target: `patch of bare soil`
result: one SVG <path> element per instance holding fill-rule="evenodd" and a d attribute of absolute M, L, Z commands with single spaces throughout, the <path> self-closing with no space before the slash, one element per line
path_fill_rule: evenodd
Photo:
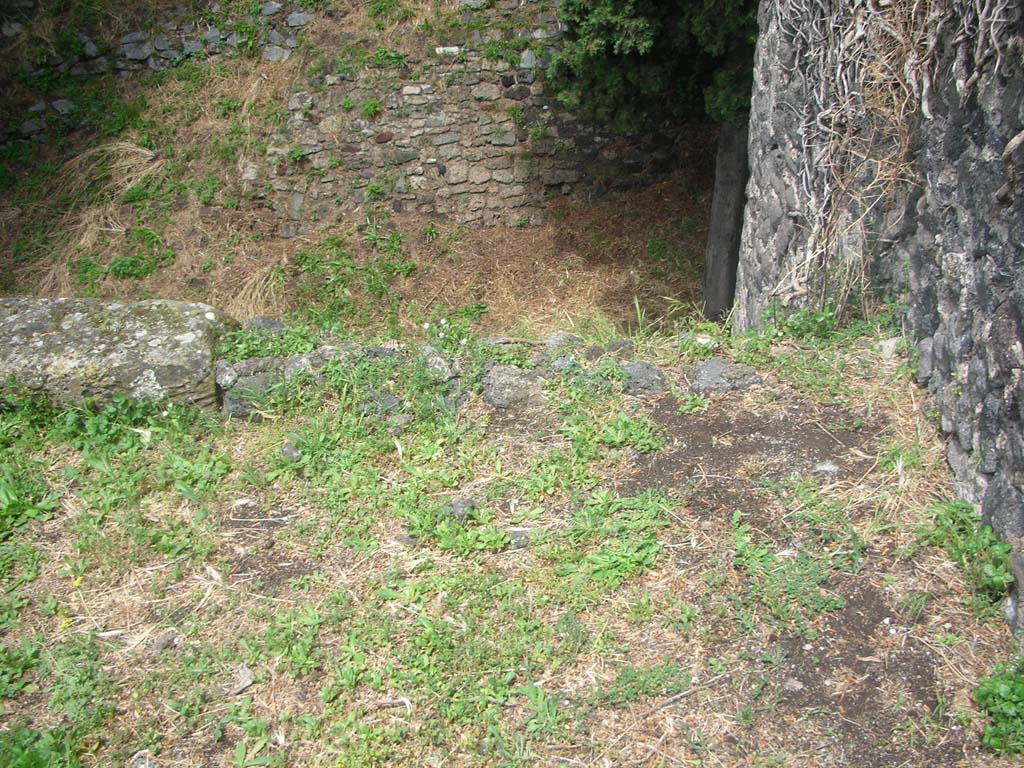
<path fill-rule="evenodd" d="M 780 709 L 795 719 L 819 718 L 830 725 L 817 748 L 829 755 L 829 764 L 849 766 L 956 765 L 964 750 L 963 729 L 949 716 L 936 672 L 943 660 L 929 649 L 910 641 L 898 623 L 883 591 L 866 579 L 852 577 L 838 590 L 845 602 L 842 609 L 828 616 L 822 637 L 810 643 L 791 638 L 781 642 L 787 656 Z M 932 713 L 925 726 L 933 729 L 932 738 L 922 738 L 921 726 L 905 713 Z"/>
<path fill-rule="evenodd" d="M 679 401 L 672 395 L 661 398 L 650 413 L 668 437 L 668 445 L 661 451 L 640 459 L 633 469 L 633 474 L 623 481 L 624 493 L 650 487 L 662 489 L 690 488 L 690 511 L 703 518 L 727 519 L 734 510 L 745 510 L 757 517 L 766 484 L 780 482 L 794 474 L 816 474 L 826 482 L 854 482 L 871 468 L 882 422 L 865 423 L 862 417 L 850 410 L 836 407 L 821 407 L 789 392 L 747 395 L 733 393 L 717 398 L 713 406 L 698 414 L 681 414 Z"/>
<path fill-rule="evenodd" d="M 287 591 L 290 580 L 309 575 L 316 567 L 304 552 L 296 552 L 281 539 L 280 532 L 297 519 L 298 514 L 279 505 L 268 508 L 253 500 L 242 498 L 231 503 L 225 512 L 222 528 L 222 544 L 229 553 L 232 567 L 229 577 L 237 583 L 252 583 L 252 590 L 272 595 Z"/>

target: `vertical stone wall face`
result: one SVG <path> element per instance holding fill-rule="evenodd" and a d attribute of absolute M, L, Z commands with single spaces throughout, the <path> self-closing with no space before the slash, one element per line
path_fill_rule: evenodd
<path fill-rule="evenodd" d="M 472 46 L 439 46 L 432 54 L 391 72 L 372 68 L 348 75 L 329 74 L 316 86 L 291 97 L 289 120 L 269 146 L 267 162 L 244 169 L 249 192 L 267 199 L 284 222 L 283 233 L 327 220 L 341 208 L 357 206 L 376 199 L 388 201 L 396 211 L 443 214 L 469 227 L 542 224 L 545 200 L 562 195 L 592 196 L 646 184 L 673 169 L 684 128 L 655 127 L 628 138 L 602 132 L 563 109 L 544 87 L 544 70 L 550 57 L 527 49 L 513 61 L 485 56 L 486 42 Z M 554 49 L 561 33 L 555 16 L 547 13 L 529 35 Z"/>
<path fill-rule="evenodd" d="M 922 121 L 918 163 L 925 183 L 915 211 L 916 229 L 894 247 L 891 258 L 908 266 L 910 278 L 909 320 L 919 340 L 919 379 L 934 394 L 944 432 L 950 433 L 949 458 L 965 497 L 980 504 L 984 516 L 1000 534 L 1017 544 L 1024 535 L 1024 418 L 1024 325 L 1024 74 L 1019 57 L 1008 60 L 999 75 L 989 70 L 981 77 L 966 100 L 957 92 L 950 55 L 941 62 L 950 76 L 936 83 L 932 120 Z M 1017 577 L 1024 584 L 1024 570 Z M 1017 138 L 1017 150 L 1009 143 Z"/>
<path fill-rule="evenodd" d="M 943 431 L 949 435 L 948 456 L 962 495 L 979 506 L 986 521 L 1015 548 L 1014 565 L 1018 585 L 1024 584 L 1024 427 L 1024 77 L 1021 9 L 1010 9 L 1011 18 L 998 20 L 1000 27 L 976 23 L 974 38 L 956 38 L 961 5 L 941 7 L 949 24 L 939 33 L 921 110 L 913 127 L 914 148 L 911 158 L 918 183 L 871 211 L 860 239 L 848 239 L 834 258 L 866 258 L 873 261 L 871 269 L 890 278 L 884 290 L 906 304 L 908 325 L 920 354 L 918 379 L 932 393 Z M 794 57 L 800 56 L 800 19 L 781 19 L 775 2 L 764 1 L 761 10 L 762 33 L 757 55 L 750 144 L 752 169 L 737 292 L 736 325 L 741 328 L 755 326 L 771 302 L 805 296 L 811 286 L 786 284 L 787 276 L 806 254 L 810 235 L 822 223 L 814 218 L 816 193 L 800 181 L 811 177 L 804 165 L 816 159 L 804 144 L 806 121 L 800 110 L 824 84 L 792 73 Z M 1024 605 L 1019 596 L 1008 604 L 1008 617 L 1017 629 L 1024 629 Z M 980 61 L 964 55 L 964 51 L 989 50 Z M 874 253 L 856 252 L 873 244 Z M 824 13 L 844 13 L 821 5 Z"/>
<path fill-rule="evenodd" d="M 801 257 L 807 246 L 809 231 L 805 223 L 813 217 L 810 198 L 800 184 L 801 171 L 808 163 L 800 130 L 808 92 L 816 84 L 807 80 L 798 69 L 782 69 L 783 62 L 793 65 L 799 53 L 796 41 L 784 31 L 781 20 L 769 2 L 761 2 L 759 10 L 759 37 L 756 50 L 749 136 L 749 158 L 750 170 L 732 322 L 741 330 L 757 326 L 765 309 L 774 298 L 784 271 Z"/>

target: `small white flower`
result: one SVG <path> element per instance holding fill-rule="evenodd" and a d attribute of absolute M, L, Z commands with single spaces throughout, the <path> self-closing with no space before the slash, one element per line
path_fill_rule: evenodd
<path fill-rule="evenodd" d="M 424 323 L 422 327 L 425 331 L 429 329 L 430 325 L 428 321 L 427 323 Z"/>
<path fill-rule="evenodd" d="M 447 325 L 447 319 L 443 318 L 440 321 L 440 325 L 445 326 L 443 325 Z"/>
<path fill-rule="evenodd" d="M 442 332 L 441 331 L 438 335 L 438 339 L 443 339 L 445 336 L 446 335 Z"/>

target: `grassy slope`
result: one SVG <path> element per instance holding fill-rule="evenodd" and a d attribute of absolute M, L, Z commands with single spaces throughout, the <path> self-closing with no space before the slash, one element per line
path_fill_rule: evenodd
<path fill-rule="evenodd" d="M 344 240 L 344 263 L 357 273 L 341 290 L 383 297 L 374 276 L 378 242 L 366 238 L 367 220 L 401 240 L 402 259 L 413 263 L 418 279 L 396 283 L 387 299 L 370 313 L 342 312 L 339 319 L 350 327 L 409 328 L 422 324 L 437 303 L 452 308 L 488 303 L 494 327 L 506 329 L 519 320 L 551 326 L 565 324 L 565 314 L 603 314 L 620 321 L 634 314 L 634 295 L 649 314 L 665 311 L 665 296 L 695 301 L 708 195 L 706 140 L 694 140 L 688 167 L 669 185 L 583 208 L 554 203 L 549 226 L 537 229 L 509 229 L 484 235 L 414 215 L 394 214 L 383 204 L 343 208 L 303 238 L 278 239 L 278 217 L 240 181 L 244 166 L 265 161 L 266 146 L 288 117 L 288 96 L 325 72 L 364 69 L 381 82 L 381 103 L 393 89 L 398 69 L 370 65 L 378 49 L 419 57 L 437 43 L 469 40 L 482 26 L 475 16 L 464 21 L 450 3 L 374 4 L 364 10 L 339 7 L 303 32 L 303 48 L 286 63 L 268 64 L 238 55 L 213 62 L 189 59 L 164 72 L 125 79 L 30 78 L 15 68 L 8 71 L 3 108 L 9 126 L 19 126 L 27 107 L 41 96 L 70 98 L 79 108 L 73 127 L 52 123 L 46 143 L 12 140 L 0 156 L 0 259 L 4 259 L 0 291 L 42 294 L 177 298 L 210 302 L 243 320 L 255 314 L 288 314 L 309 302 L 309 267 L 302 254 Z M 42 18 L 8 62 L 30 61 L 40 52 L 59 50 L 60 31 L 103 27 L 104 14 L 82 18 L 66 13 Z M 240 3 L 226 3 L 216 15 L 197 6 L 195 18 L 230 30 Z M 119 28 L 146 27 L 126 12 Z M 515 26 L 515 15 L 501 23 Z"/>

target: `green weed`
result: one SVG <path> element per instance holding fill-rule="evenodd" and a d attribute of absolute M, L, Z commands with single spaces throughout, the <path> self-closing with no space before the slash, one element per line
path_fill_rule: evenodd
<path fill-rule="evenodd" d="M 46 482 L 43 467 L 30 458 L 9 454 L 8 459 L 0 467 L 0 542 L 6 540 L 14 531 L 32 520 L 42 520 L 56 506 L 57 498 Z"/>
<path fill-rule="evenodd" d="M 709 399 L 702 395 L 687 392 L 680 396 L 677 411 L 680 415 L 691 415 L 705 411 L 709 407 L 710 403 Z"/>
<path fill-rule="evenodd" d="M 672 505 L 668 499 L 654 492 L 646 492 L 636 497 L 622 497 L 606 491 L 595 491 L 571 516 L 568 527 L 560 538 L 539 549 L 555 561 L 557 573 L 568 579 L 567 588 L 582 587 L 592 581 L 606 589 L 614 589 L 628 579 L 653 567 L 662 549 L 656 532 L 667 525 L 667 514 Z"/>
<path fill-rule="evenodd" d="M 951 501 L 937 504 L 931 509 L 931 523 L 917 532 L 917 542 L 943 548 L 950 558 L 961 569 L 968 584 L 977 596 L 979 609 L 997 604 L 1005 598 L 1007 588 L 1014 581 L 1009 565 L 1010 545 L 999 540 L 990 526 L 983 523 L 971 505 L 963 501 Z"/>
<path fill-rule="evenodd" d="M 483 54 L 485 59 L 493 62 L 506 61 L 513 65 L 518 64 L 522 51 L 529 47 L 530 41 L 525 38 L 518 37 L 511 39 L 500 39 L 490 40 L 485 44 Z"/>
<path fill-rule="evenodd" d="M 813 551 L 803 549 L 785 556 L 775 555 L 769 542 L 757 538 L 752 527 L 742 521 L 742 514 L 738 511 L 733 514 L 732 537 L 735 550 L 734 559 L 736 565 L 748 578 L 742 596 L 735 597 L 734 604 L 742 625 L 749 625 L 753 619 L 746 616 L 745 601 L 750 600 L 766 609 L 776 621 L 783 625 L 792 626 L 804 634 L 812 633 L 809 625 L 814 616 L 824 611 L 839 610 L 843 605 L 843 600 L 826 592 L 822 587 L 831 574 L 832 568 L 827 559 Z"/>
<path fill-rule="evenodd" d="M 669 662 L 664 664 L 647 667 L 626 667 L 620 670 L 614 680 L 600 687 L 592 696 L 590 700 L 593 706 L 627 707 L 642 699 L 675 695 L 687 689 L 690 684 L 690 676 L 677 664 Z"/>
<path fill-rule="evenodd" d="M 39 731 L 28 726 L 22 722 L 13 722 L 11 727 L 0 732 L 0 754 L 4 755 L 4 764 L 10 768 L 78 768 L 82 765 L 73 739 L 64 726 L 51 730 Z"/>
<path fill-rule="evenodd" d="M 243 101 L 235 96 L 227 95 L 222 95 L 216 99 L 216 110 L 219 117 L 226 119 L 241 109 L 243 105 Z"/>
<path fill-rule="evenodd" d="M 1024 662 L 1018 662 L 1001 669 L 982 679 L 974 692 L 974 701 L 989 719 L 983 731 L 982 744 L 986 749 L 1004 753 L 1024 753 Z"/>
<path fill-rule="evenodd" d="M 87 733 L 102 726 L 114 712 L 112 697 L 115 691 L 113 679 L 101 669 L 99 646 L 92 635 L 80 635 L 71 638 L 49 649 L 43 654 L 39 664 L 39 675 L 50 698 L 50 706 L 54 711 L 62 713 L 78 732 Z"/>
<path fill-rule="evenodd" d="M 539 455 L 531 459 L 529 472 L 526 477 L 521 478 L 517 481 L 520 488 L 531 498 L 540 498 L 572 489 L 589 488 L 596 482 L 596 477 L 588 467 L 586 460 L 582 461 L 571 454 L 556 449 L 548 453 Z"/>
<path fill-rule="evenodd" d="M 257 328 L 242 328 L 229 331 L 222 341 L 221 355 L 225 360 L 236 361 L 257 357 L 285 357 L 313 352 L 321 341 L 315 330 L 300 326 L 287 326 L 280 334 Z"/>
<path fill-rule="evenodd" d="M 635 448 L 639 453 L 649 453 L 659 450 L 664 444 L 664 440 L 658 432 L 655 424 L 645 416 L 632 416 L 623 412 L 619 412 L 612 421 L 605 423 L 597 433 L 597 441 L 602 444 L 616 448 L 627 446 Z"/>
<path fill-rule="evenodd" d="M 407 57 L 405 54 L 382 46 L 378 46 L 372 57 L 373 64 L 383 69 L 402 69 L 408 66 Z M 372 119 L 373 116 L 366 115 Z"/>
<path fill-rule="evenodd" d="M 787 314 L 777 307 L 772 307 L 764 315 L 770 329 L 769 334 L 779 338 L 791 338 L 808 342 L 828 341 L 835 336 L 837 329 L 837 314 L 833 308 L 819 309 L 806 308 Z"/>
<path fill-rule="evenodd" d="M 127 238 L 129 243 L 139 249 L 134 253 L 127 256 L 114 257 L 107 268 L 107 274 L 119 279 L 140 279 L 150 276 L 163 267 L 173 263 L 176 256 L 173 250 L 164 247 L 160 237 L 151 230 L 143 228 L 134 228 L 128 231 Z"/>
<path fill-rule="evenodd" d="M 0 646 L 0 712 L 4 701 L 22 692 L 29 693 L 39 690 L 38 685 L 26 678 L 27 674 L 35 669 L 39 664 L 41 648 L 41 638 L 21 638 L 20 645 L 8 647 Z"/>
<path fill-rule="evenodd" d="M 555 734 L 567 716 L 559 707 L 558 696 L 549 694 L 541 687 L 531 682 L 518 690 L 527 700 L 527 708 L 529 715 L 526 724 L 527 733 Z"/>

